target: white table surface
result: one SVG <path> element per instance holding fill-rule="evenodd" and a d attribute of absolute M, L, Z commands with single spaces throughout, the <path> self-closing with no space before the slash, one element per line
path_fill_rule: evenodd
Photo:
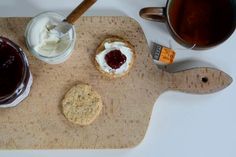
<path fill-rule="evenodd" d="M 129 157 L 133 156 L 138 157 L 150 156 L 161 157 L 236 157 L 236 85 L 234 81 L 229 87 L 218 93 L 207 95 L 193 95 L 170 91 L 165 93 L 159 97 L 154 107 L 149 127 L 145 137 L 141 144 L 136 147 L 131 149 L 115 150 L 40 150 L 0 151 L 0 156 L 55 156 L 59 157 L 74 156 L 93 156 L 100 157 L 111 156 L 116 157 L 120 156 Z M 157 41 L 168 46 L 169 41 L 173 41 L 169 34 L 165 25 L 160 23 L 146 21 L 140 18 L 138 13 L 141 8 L 149 6 L 165 6 L 165 0 L 99 0 L 85 15 L 123 15 L 132 17 L 140 23 L 146 35 L 148 41 Z M 177 54 L 176 61 L 187 60 L 200 60 L 212 65 L 226 72 L 236 81 L 236 68 L 234 64 L 236 57 L 236 31 L 224 44 L 206 51 L 199 52 L 179 49 L 176 49 Z M 0 17 L 17 16 L 33 16 L 43 11 L 58 11 L 67 15 L 72 8 L 76 7 L 82 0 L 0 0 Z M 179 47 L 175 43 L 174 48 Z"/>

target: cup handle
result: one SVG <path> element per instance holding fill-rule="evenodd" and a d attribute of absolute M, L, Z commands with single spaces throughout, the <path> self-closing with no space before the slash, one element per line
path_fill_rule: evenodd
<path fill-rule="evenodd" d="M 147 20 L 162 22 L 165 22 L 166 21 L 166 17 L 164 12 L 165 8 L 163 7 L 147 7 L 149 8 L 144 8 L 140 10 L 139 15 L 143 18 Z"/>

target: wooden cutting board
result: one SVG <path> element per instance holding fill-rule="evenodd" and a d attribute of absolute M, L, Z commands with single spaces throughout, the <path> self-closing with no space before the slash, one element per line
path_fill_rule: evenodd
<path fill-rule="evenodd" d="M 76 23 L 77 39 L 75 49 L 69 60 L 62 64 L 56 65 L 50 65 L 42 62 L 33 57 L 28 51 L 25 45 L 24 36 L 24 32 L 27 24 L 31 18 L 0 18 L 0 28 L 1 36 L 4 36 L 12 40 L 22 47 L 27 55 L 30 64 L 30 68 L 33 75 L 33 83 L 29 97 L 15 108 L 0 109 L 0 149 L 47 149 L 70 148 L 126 148 L 135 146 L 141 142 L 144 136 L 148 126 L 153 106 L 156 100 L 160 94 L 169 89 L 179 90 L 185 92 L 201 94 L 215 92 L 222 89 L 230 84 L 232 80 L 228 75 L 221 71 L 209 68 L 201 68 L 193 69 L 176 73 L 168 73 L 157 68 L 152 61 L 146 39 L 142 30 L 138 23 L 132 19 L 127 17 L 83 17 Z M 118 35 L 130 41 L 135 47 L 137 55 L 135 63 L 128 76 L 120 79 L 110 80 L 102 76 L 96 69 L 93 62 L 96 46 L 106 37 L 111 35 Z M 87 83 L 91 85 L 102 95 L 104 106 L 100 115 L 91 125 L 83 127 L 71 124 L 64 117 L 61 110 L 61 101 L 64 95 L 71 87 L 80 82 Z M 208 77 L 207 83 L 202 80 L 202 77 Z"/>

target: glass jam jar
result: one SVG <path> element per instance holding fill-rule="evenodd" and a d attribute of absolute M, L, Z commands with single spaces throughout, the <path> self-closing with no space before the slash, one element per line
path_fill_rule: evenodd
<path fill-rule="evenodd" d="M 25 38 L 27 46 L 30 52 L 37 58 L 47 63 L 52 64 L 58 64 L 63 62 L 67 60 L 70 56 L 74 48 L 75 43 L 76 39 L 76 32 L 74 26 L 66 33 L 61 36 L 55 33 L 55 30 L 53 33 L 53 29 L 65 19 L 65 17 L 57 13 L 53 12 L 44 12 L 34 17 L 28 24 L 25 33 Z M 60 33 L 62 32 L 58 32 L 56 33 Z"/>
<path fill-rule="evenodd" d="M 4 37 L 0 37 L 0 108 L 8 107 L 12 107 L 18 105 L 22 100 L 28 96 L 32 82 L 32 76 L 29 69 L 28 61 L 24 53 L 20 47 L 10 40 Z"/>

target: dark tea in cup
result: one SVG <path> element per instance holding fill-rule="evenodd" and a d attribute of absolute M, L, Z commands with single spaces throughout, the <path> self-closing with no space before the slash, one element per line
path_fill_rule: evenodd
<path fill-rule="evenodd" d="M 174 0 L 170 6 L 169 11 L 169 18 L 171 25 L 177 34 L 185 41 L 191 44 L 195 44 L 201 46 L 211 45 L 227 37 L 229 30 L 233 30 L 232 23 L 234 19 L 233 16 L 233 9 L 231 8 L 230 1 L 226 0 Z"/>
<path fill-rule="evenodd" d="M 215 46 L 223 42 L 234 32 L 236 24 L 236 0 L 168 0 L 165 8 L 155 7 L 145 8 L 140 11 L 140 16 L 144 18 L 149 20 L 166 21 L 175 40 L 179 42 L 182 45 L 188 47 L 193 47 L 197 49 L 207 48 Z"/>

